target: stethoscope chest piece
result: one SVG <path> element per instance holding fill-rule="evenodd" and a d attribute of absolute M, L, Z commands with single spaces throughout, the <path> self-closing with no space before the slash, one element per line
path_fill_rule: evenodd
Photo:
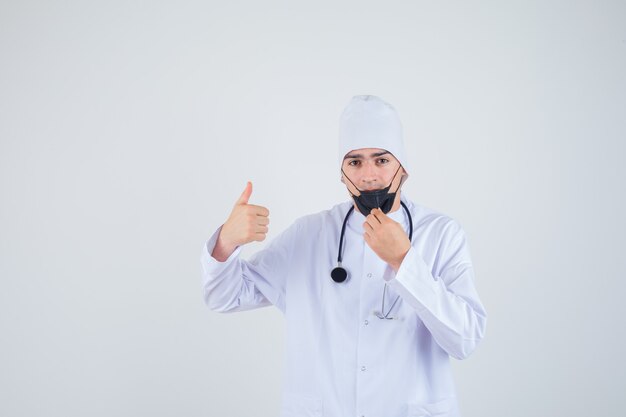
<path fill-rule="evenodd" d="M 348 274 L 346 270 L 341 266 L 336 266 L 331 272 L 331 277 L 335 282 L 339 283 L 344 282 L 347 278 Z"/>

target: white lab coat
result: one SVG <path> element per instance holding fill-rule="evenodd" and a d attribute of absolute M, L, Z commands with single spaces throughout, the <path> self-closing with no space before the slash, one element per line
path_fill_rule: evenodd
<path fill-rule="evenodd" d="M 485 333 L 486 314 L 474 286 L 474 275 L 465 234 L 457 222 L 446 216 L 412 203 L 402 195 L 412 215 L 414 228 L 412 245 L 397 273 L 377 256 L 363 240 L 364 216 L 356 209 L 349 218 L 345 234 L 343 265 L 349 272 L 348 281 L 336 284 L 329 275 L 335 266 L 342 223 L 352 201 L 339 204 L 329 210 L 300 218 L 248 261 L 239 259 L 239 248 L 223 263 L 211 257 L 220 229 L 203 245 L 202 256 L 204 298 L 210 309 L 221 312 L 241 311 L 273 304 L 283 313 L 286 320 L 286 356 L 281 417 L 351 417 L 460 416 L 448 356 L 463 360 L 472 352 Z M 379 319 L 373 312 L 380 311 L 385 281 L 388 285 L 385 302 L 385 314 L 399 294 L 398 301 L 389 315 L 393 320 Z M 387 215 L 408 229 L 408 218 L 401 208 Z"/>

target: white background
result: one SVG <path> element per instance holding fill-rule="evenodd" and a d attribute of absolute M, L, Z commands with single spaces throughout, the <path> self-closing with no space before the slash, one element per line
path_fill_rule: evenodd
<path fill-rule="evenodd" d="M 0 1 L 0 416 L 277 416 L 279 408 L 284 333 L 282 316 L 274 307 L 229 316 L 211 312 L 202 304 L 199 255 L 205 240 L 225 219 L 248 179 L 255 184 L 250 202 L 267 206 L 271 212 L 270 239 L 300 216 L 326 209 L 347 198 L 336 161 L 339 112 L 354 94 L 376 94 L 394 105 L 402 117 L 412 170 L 403 190 L 411 200 L 456 218 L 467 231 L 476 271 L 476 286 L 489 314 L 486 338 L 467 361 L 453 361 L 461 408 L 465 417 L 619 416 L 626 407 L 624 388 L 626 339 L 624 158 L 626 133 L 626 4 L 621 1 L 355 1 L 351 2 L 199 1 Z M 252 244 L 244 252 L 248 255 L 264 244 Z"/>

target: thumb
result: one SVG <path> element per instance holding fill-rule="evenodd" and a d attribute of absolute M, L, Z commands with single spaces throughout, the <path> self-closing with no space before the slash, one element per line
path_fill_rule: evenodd
<path fill-rule="evenodd" d="M 252 183 L 248 180 L 246 187 L 236 203 L 236 205 L 243 205 L 247 204 L 252 192 Z"/>

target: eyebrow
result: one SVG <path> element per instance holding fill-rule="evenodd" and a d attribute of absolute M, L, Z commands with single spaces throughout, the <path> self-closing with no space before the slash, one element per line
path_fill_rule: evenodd
<path fill-rule="evenodd" d="M 344 161 L 346 159 L 362 159 L 364 155 L 360 154 L 349 154 L 344 157 Z M 370 157 L 373 158 L 381 156 L 390 153 L 387 151 L 384 151 L 380 152 L 376 152 L 371 154 Z"/>

